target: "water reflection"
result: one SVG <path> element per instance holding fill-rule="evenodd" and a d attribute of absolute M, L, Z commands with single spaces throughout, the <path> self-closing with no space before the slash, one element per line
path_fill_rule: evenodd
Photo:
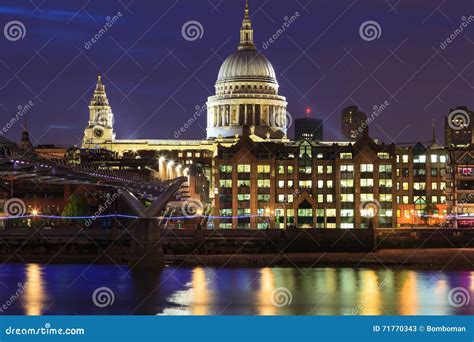
<path fill-rule="evenodd" d="M 439 272 L 406 270 L 386 270 L 339 268 L 264 268 L 260 269 L 168 268 L 160 272 L 136 273 L 115 266 L 47 265 L 30 264 L 26 265 L 4 265 L 0 267 L 0 305 L 8 302 L 8 308 L 3 314 L 39 315 L 44 314 L 80 314 L 193 315 L 423 315 L 474 314 L 474 271 Z M 96 288 L 107 286 L 115 293 L 115 303 L 105 308 L 97 308 L 92 301 L 92 294 Z M 450 305 L 448 299 L 449 290 L 460 286 L 469 291 L 472 300 L 466 305 L 458 308 Z M 274 305 L 274 290 L 286 288 L 292 296 L 287 305 Z M 11 300 L 20 283 L 27 284 L 17 300 Z"/>
<path fill-rule="evenodd" d="M 48 301 L 48 297 L 45 291 L 43 280 L 42 271 L 41 266 L 37 264 L 29 264 L 26 269 L 26 280 L 22 283 L 25 290 L 21 298 L 24 302 L 23 303 L 25 310 L 25 315 L 31 315 L 35 316 L 43 314 L 44 308 L 45 310 L 45 305 Z"/>

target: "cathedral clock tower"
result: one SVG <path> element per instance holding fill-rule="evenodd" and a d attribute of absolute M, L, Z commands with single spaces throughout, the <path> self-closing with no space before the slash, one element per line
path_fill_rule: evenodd
<path fill-rule="evenodd" d="M 115 134 L 113 130 L 114 117 L 106 94 L 105 89 L 100 76 L 98 76 L 97 84 L 89 106 L 89 112 L 90 114 L 88 124 L 84 133 L 83 146 L 92 148 L 102 144 L 112 143 L 115 138 Z"/>

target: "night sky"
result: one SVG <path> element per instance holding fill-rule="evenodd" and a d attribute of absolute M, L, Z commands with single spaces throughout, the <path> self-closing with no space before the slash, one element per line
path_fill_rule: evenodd
<path fill-rule="evenodd" d="M 119 139 L 172 139 L 174 134 L 194 112 L 197 105 L 204 105 L 209 95 L 213 94 L 218 71 L 223 60 L 237 48 L 245 0 L 171 0 L 149 1 L 127 0 L 114 1 L 56 0 L 2 0 L 0 6 L 0 126 L 4 126 L 15 114 L 17 107 L 31 101 L 35 104 L 26 115 L 33 143 L 67 145 L 80 143 L 88 118 L 88 105 L 98 74 L 102 74 L 115 117 L 115 130 Z M 280 94 L 286 96 L 289 103 L 288 110 L 294 118 L 303 116 L 306 108 L 311 107 L 313 116 L 325 119 L 325 140 L 340 139 L 340 111 L 347 105 L 358 105 L 370 115 L 373 107 L 388 101 L 389 106 L 370 126 L 372 136 L 388 143 L 394 141 L 399 143 L 431 140 L 432 119 L 436 118 L 438 141 L 442 144 L 444 119 L 450 108 L 463 105 L 474 109 L 474 20 L 442 50 L 440 45 L 461 26 L 463 16 L 474 15 L 474 2 L 470 0 L 443 1 L 415 0 L 297 0 L 249 0 L 257 46 L 275 66 L 280 85 Z M 368 42 L 360 37 L 359 28 L 365 21 L 375 21 L 381 26 L 380 38 Z M 182 26 L 190 20 L 198 21 L 203 27 L 202 38 L 191 42 L 182 37 Z M 24 38 L 13 41 L 6 39 L 3 27 L 12 21 L 20 21 L 27 31 Z M 205 138 L 206 114 L 183 135 L 184 140 Z M 266 50 L 261 46 L 297 11 L 300 17 Z M 84 46 L 106 25 L 107 19 L 119 13 L 123 15 L 89 50 Z M 17 122 L 5 135 L 18 141 L 22 125 Z"/>

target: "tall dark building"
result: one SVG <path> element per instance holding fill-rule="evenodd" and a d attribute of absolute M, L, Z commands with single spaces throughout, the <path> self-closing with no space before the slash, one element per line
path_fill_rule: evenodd
<path fill-rule="evenodd" d="M 362 136 L 363 131 L 368 128 L 367 121 L 367 117 L 365 113 L 361 112 L 357 106 L 350 106 L 342 110 L 341 125 L 341 131 L 343 138 L 344 138 L 350 141 L 355 141 Z"/>
<path fill-rule="evenodd" d="M 464 146 L 472 144 L 472 135 L 473 127 L 474 113 L 466 107 L 458 107 L 454 109 L 451 109 L 445 120 L 445 146 Z"/>
<path fill-rule="evenodd" d="M 298 140 L 303 140 L 308 139 L 314 141 L 323 141 L 323 120 L 309 117 L 295 119 L 295 140 L 300 141 Z"/>

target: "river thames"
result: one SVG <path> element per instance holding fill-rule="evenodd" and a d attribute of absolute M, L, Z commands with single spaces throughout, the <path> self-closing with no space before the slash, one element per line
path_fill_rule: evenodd
<path fill-rule="evenodd" d="M 474 314 L 474 271 L 433 271 L 359 268 L 182 268 L 169 267 L 160 272 L 141 274 L 129 273 L 127 267 L 104 265 L 73 265 L 7 264 L 0 267 L 0 306 L 2 315 L 470 315 Z"/>

